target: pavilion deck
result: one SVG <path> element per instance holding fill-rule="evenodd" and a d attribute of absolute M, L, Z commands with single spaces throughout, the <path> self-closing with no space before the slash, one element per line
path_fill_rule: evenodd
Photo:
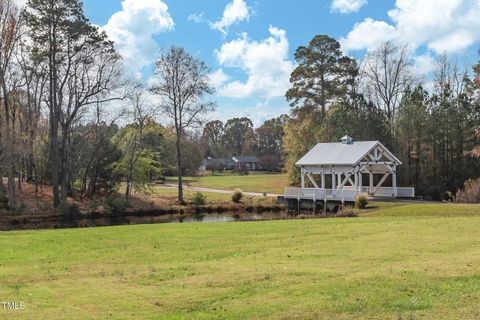
<path fill-rule="evenodd" d="M 369 194 L 369 196 L 373 198 L 378 197 L 395 197 L 394 187 L 384 187 L 376 188 L 374 195 L 369 191 L 374 191 L 369 187 L 362 187 L 357 190 L 354 188 L 345 187 L 341 189 L 304 188 L 285 188 L 284 197 L 286 199 L 306 200 L 327 202 L 331 201 L 344 203 L 347 202 L 354 202 L 356 197 L 361 193 Z M 396 187 L 397 194 L 396 198 L 415 198 L 415 193 L 414 188 Z"/>

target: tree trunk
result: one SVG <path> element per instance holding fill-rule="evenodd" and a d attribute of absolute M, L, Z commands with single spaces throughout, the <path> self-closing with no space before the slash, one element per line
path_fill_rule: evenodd
<path fill-rule="evenodd" d="M 9 95 L 4 78 L 4 75 L 2 74 L 0 79 L 2 87 L 3 95 L 3 101 L 5 113 L 5 126 L 6 128 L 4 137 L 5 137 L 6 154 L 7 180 L 7 186 L 8 204 L 9 208 L 14 208 L 16 205 L 15 182 L 14 162 L 13 137 L 13 133 L 11 129 L 10 120 L 10 114 L 11 112 L 9 102 Z"/>
<path fill-rule="evenodd" d="M 185 204 L 183 192 L 182 168 L 181 147 L 181 133 L 177 132 L 176 146 L 177 160 L 178 180 L 178 200 L 179 204 L 183 205 Z"/>
<path fill-rule="evenodd" d="M 61 203 L 60 197 L 59 178 L 59 160 L 58 137 L 58 125 L 57 118 L 54 112 L 51 107 L 50 114 L 50 136 L 51 166 L 52 170 L 51 175 L 51 181 L 53 192 L 53 204 L 56 209 Z"/>
<path fill-rule="evenodd" d="M 130 204 L 130 198 L 132 187 L 133 172 L 134 160 L 135 153 L 132 153 L 132 154 L 129 160 L 129 163 L 127 175 L 126 189 L 125 194 L 125 199 L 128 205 Z"/>

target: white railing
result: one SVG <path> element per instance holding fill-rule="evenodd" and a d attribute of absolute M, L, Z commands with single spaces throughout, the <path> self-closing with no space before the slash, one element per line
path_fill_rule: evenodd
<path fill-rule="evenodd" d="M 415 188 L 409 187 L 397 187 L 397 197 L 402 198 L 414 198 L 415 196 Z M 394 196 L 394 192 L 392 187 L 381 187 L 375 192 L 374 196 L 387 197 L 392 197 Z M 361 187 L 361 192 L 364 193 L 371 194 L 371 191 L 375 190 L 375 188 L 370 189 L 370 187 L 364 186 L 365 187 Z M 346 186 L 345 188 L 349 190 L 354 190 L 354 188 L 350 186 Z"/>
<path fill-rule="evenodd" d="M 409 187 L 398 187 L 397 190 L 398 197 L 403 198 L 414 198 L 415 196 L 415 188 Z"/>
<path fill-rule="evenodd" d="M 358 192 L 354 190 L 342 189 L 325 189 L 303 188 L 305 189 L 297 188 L 285 188 L 285 198 L 304 199 L 312 200 L 343 201 L 354 201 L 356 196 L 358 195 Z"/>
<path fill-rule="evenodd" d="M 361 187 L 361 191 L 357 191 L 353 188 L 348 188 L 336 189 L 294 188 L 285 188 L 285 198 L 305 199 L 314 200 L 330 200 L 346 202 L 347 201 L 354 201 L 356 197 L 359 193 L 370 193 L 370 187 Z M 414 188 L 397 187 L 397 197 L 402 198 L 415 198 L 415 192 Z M 394 192 L 392 187 L 381 187 L 375 192 L 374 196 L 385 197 L 394 197 Z"/>

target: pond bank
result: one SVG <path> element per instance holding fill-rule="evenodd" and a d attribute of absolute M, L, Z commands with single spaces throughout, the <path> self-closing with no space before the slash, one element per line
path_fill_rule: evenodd
<path fill-rule="evenodd" d="M 336 217 L 356 217 L 357 214 L 348 210 L 339 212 L 298 214 L 287 211 L 283 205 L 263 206 L 235 205 L 237 206 L 219 206 L 185 207 L 129 211 L 123 214 L 119 214 L 115 215 L 95 212 L 86 214 L 81 213 L 68 215 L 60 215 L 56 214 L 48 215 L 24 215 L 20 216 L 10 215 L 0 215 L 0 231 L 47 229 L 82 228 L 139 224 L 184 223 L 215 222 L 259 221 L 297 219 L 331 218 Z"/>
<path fill-rule="evenodd" d="M 134 224 L 145 224 L 183 222 L 220 222 L 282 219 L 284 216 L 288 216 L 284 211 L 284 207 L 280 205 L 267 206 L 234 205 L 230 206 L 221 206 L 181 207 L 163 208 L 143 210 L 131 210 L 121 214 L 111 215 L 113 214 L 95 212 L 89 213 L 80 213 L 68 215 L 51 214 L 47 215 L 0 215 L 0 230 L 4 231 L 17 230 L 44 229 L 71 228 L 93 227 L 123 225 Z"/>

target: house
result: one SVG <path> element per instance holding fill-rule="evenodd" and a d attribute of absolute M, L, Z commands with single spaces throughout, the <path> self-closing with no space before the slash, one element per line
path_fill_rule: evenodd
<path fill-rule="evenodd" d="M 372 197 L 401 197 L 414 198 L 414 188 L 402 188 L 397 186 L 397 167 L 402 165 L 401 161 L 379 141 L 355 141 L 348 135 L 341 139 L 341 142 L 329 143 L 319 143 L 300 159 L 296 164 L 301 169 L 301 188 L 285 188 L 285 199 L 309 200 L 314 202 L 318 200 L 326 202 L 330 201 L 349 202 L 354 201 L 357 195 L 361 193 L 367 193 Z M 305 185 L 309 183 L 309 188 Z"/>
<path fill-rule="evenodd" d="M 199 171 L 207 171 L 212 169 L 209 169 L 213 167 L 217 168 L 219 165 L 223 167 L 224 170 L 232 170 L 236 168 L 244 168 L 249 171 L 261 170 L 260 160 L 254 156 L 232 156 L 234 157 L 220 158 L 214 158 L 210 157 L 203 160 L 202 164 L 199 169 Z"/>
<path fill-rule="evenodd" d="M 225 171 L 226 170 L 232 170 L 234 169 L 236 164 L 231 157 L 226 157 L 228 158 L 223 158 L 219 160 L 223 163 Z"/>
<path fill-rule="evenodd" d="M 255 156 L 236 156 L 232 157 L 232 159 L 235 164 L 236 167 L 240 168 L 242 167 L 247 169 L 245 170 L 252 171 L 259 170 L 260 168 L 259 159 Z"/>

